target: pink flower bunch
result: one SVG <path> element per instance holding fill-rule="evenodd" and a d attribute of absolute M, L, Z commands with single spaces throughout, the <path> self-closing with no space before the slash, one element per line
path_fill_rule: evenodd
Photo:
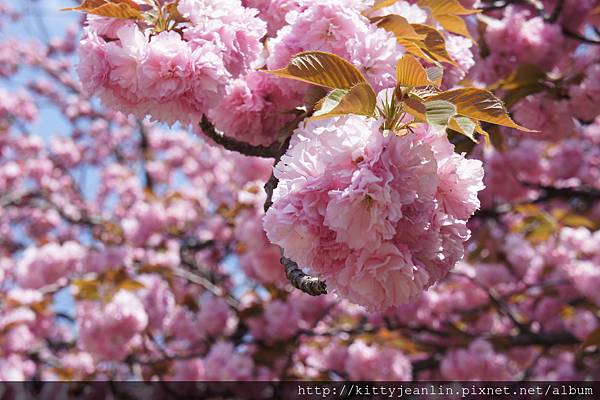
<path fill-rule="evenodd" d="M 318 50 L 336 54 L 350 61 L 363 72 L 366 77 L 376 90 L 393 86 L 395 82 L 395 65 L 404 53 L 404 48 L 398 44 L 393 34 L 372 25 L 366 17 L 361 14 L 368 3 L 363 1 L 356 1 L 350 4 L 333 1 L 309 1 L 306 9 L 300 12 L 290 13 L 287 18 L 289 24 L 280 30 L 275 38 L 269 42 L 270 55 L 266 62 L 270 69 L 280 68 L 286 66 L 293 55 L 306 50 Z"/>
<path fill-rule="evenodd" d="M 233 381 L 240 380 L 248 380 L 252 379 L 254 372 L 254 362 L 248 355 L 240 352 L 229 342 L 218 342 L 212 346 L 210 351 L 204 360 L 205 372 L 205 380 Z"/>
<path fill-rule="evenodd" d="M 0 359 L 0 381 L 23 381 L 31 378 L 36 370 L 36 366 L 33 361 L 15 354 L 11 354 Z"/>
<path fill-rule="evenodd" d="M 358 339 L 348 344 L 345 338 L 336 337 L 319 347 L 304 346 L 299 350 L 307 369 L 299 372 L 304 375 L 317 377 L 326 372 L 332 372 L 337 375 L 347 377 L 352 380 L 395 381 L 408 381 L 414 378 L 410 358 L 397 348 L 385 346 L 385 344 L 369 343 L 362 339 Z"/>
<path fill-rule="evenodd" d="M 233 312 L 224 299 L 205 293 L 200 300 L 201 308 L 197 316 L 198 328 L 207 336 L 214 337 L 218 337 L 232 332 L 235 328 L 237 321 Z"/>
<path fill-rule="evenodd" d="M 571 106 L 573 114 L 577 117 L 590 122 L 594 120 L 600 113 L 598 109 L 598 102 L 600 102 L 600 65 L 596 64 L 587 68 L 585 77 L 580 84 L 571 86 L 569 92 Z"/>
<path fill-rule="evenodd" d="M 514 378 L 515 366 L 506 355 L 495 352 L 493 346 L 488 342 L 483 339 L 476 339 L 465 349 L 453 350 L 446 354 L 441 363 L 440 371 L 444 379 L 451 380 L 485 380 L 489 381 L 504 380 L 510 380 Z"/>
<path fill-rule="evenodd" d="M 593 260 L 583 261 L 577 261 L 567 267 L 568 274 L 574 285 L 577 290 L 596 304 L 600 306 L 600 294 L 598 290 L 598 286 L 600 283 L 600 267 L 597 261 Z"/>
<path fill-rule="evenodd" d="M 174 381 L 201 381 L 205 379 L 205 368 L 204 364 L 201 359 L 193 359 L 191 360 L 179 360 L 174 363 L 170 374 L 168 378 Z"/>
<path fill-rule="evenodd" d="M 4 88 L 0 88 L 0 126 L 5 119 L 7 121 L 13 118 L 20 118 L 28 122 L 32 122 L 37 118 L 38 112 L 37 106 L 29 94 L 25 91 L 9 92 Z"/>
<path fill-rule="evenodd" d="M 254 145 L 270 145 L 277 140 L 279 132 L 287 123 L 294 120 L 295 116 L 292 112 L 296 106 L 302 103 L 302 95 L 286 93 L 280 85 L 281 80 L 273 76 L 258 71 L 254 71 L 243 77 L 232 81 L 227 85 L 223 98 L 215 108 L 211 109 L 208 115 L 216 128 L 230 136 Z"/>
<path fill-rule="evenodd" d="M 236 227 L 234 233 L 236 237 L 240 251 L 240 264 L 245 273 L 250 277 L 262 283 L 281 283 L 285 282 L 285 277 L 280 261 L 281 254 L 278 247 L 270 243 L 264 232 L 262 225 L 262 218 L 263 212 L 259 213 L 254 209 L 244 210 L 236 217 Z"/>
<path fill-rule="evenodd" d="M 286 303 L 280 300 L 275 300 L 267 304 L 261 317 L 262 318 L 252 319 L 248 321 L 252 333 L 254 337 L 271 342 L 284 341 L 291 338 L 299 329 L 298 322 L 299 324 L 300 315 L 298 311 L 291 302 Z"/>
<path fill-rule="evenodd" d="M 282 283 L 286 281 L 280 262 L 281 253 L 278 247 L 270 243 L 262 227 L 263 208 L 266 198 L 262 181 L 253 181 L 247 183 L 238 195 L 238 202 L 243 208 L 236 217 L 234 233 L 237 243 L 240 264 L 246 275 L 262 283 Z"/>
<path fill-rule="evenodd" d="M 144 280 L 146 288 L 145 292 L 141 299 L 148 316 L 148 327 L 152 330 L 159 331 L 166 327 L 175 310 L 175 297 L 173 293 L 170 289 L 167 283 L 154 274 L 150 276 L 146 276 Z"/>
<path fill-rule="evenodd" d="M 256 17 L 257 10 L 242 7 L 240 0 L 215 1 L 181 0 L 178 7 L 181 14 L 191 22 L 183 28 L 183 34 L 168 30 L 153 35 L 150 29 L 130 21 L 90 17 L 80 47 L 80 61 L 78 73 L 85 90 L 90 94 L 98 95 L 109 108 L 129 112 L 141 118 L 150 115 L 155 119 L 171 124 L 177 121 L 187 124 L 196 122 L 223 96 L 228 80 L 239 76 L 249 70 L 254 62 L 259 60 L 262 50 L 261 38 L 267 33 L 265 23 Z"/>
<path fill-rule="evenodd" d="M 567 351 L 563 351 L 548 357 L 541 357 L 534 369 L 532 379 L 539 381 L 558 381 L 581 380 L 583 376 L 582 372 L 579 371 L 575 365 L 575 359 L 576 355 L 572 352 Z"/>
<path fill-rule="evenodd" d="M 85 257 L 85 249 L 77 242 L 70 241 L 62 244 L 52 242 L 40 247 L 29 247 L 25 252 L 22 259 L 18 263 L 16 269 L 16 276 L 17 280 L 22 287 L 37 289 L 49 284 L 55 283 L 61 279 L 79 270 Z"/>
<path fill-rule="evenodd" d="M 229 342 L 218 341 L 212 346 L 206 357 L 187 360 L 180 360 L 175 363 L 170 375 L 169 379 L 177 381 L 231 381 L 250 380 L 254 378 L 255 372 L 255 366 L 253 360 L 246 354 L 240 352 Z"/>
<path fill-rule="evenodd" d="M 466 77 L 467 74 L 475 64 L 474 55 L 472 49 L 474 45 L 471 39 L 461 36 L 449 34 L 445 37 L 447 53 L 457 62 L 457 66 L 449 66 L 444 72 L 444 86 L 450 88 L 455 86 L 459 82 Z"/>
<path fill-rule="evenodd" d="M 300 10 L 301 6 L 302 0 L 242 0 L 242 4 L 246 7 L 257 9 L 259 12 L 259 17 L 267 23 L 268 35 L 273 37 L 279 29 L 286 25 L 286 16 L 288 12 Z"/>
<path fill-rule="evenodd" d="M 400 0 L 388 6 L 382 8 L 374 12 L 371 16 L 384 16 L 392 14 L 399 15 L 403 17 L 410 23 L 415 23 L 422 24 L 426 22 L 428 18 L 427 11 L 423 9 L 416 4 L 412 4 L 408 1 Z"/>
<path fill-rule="evenodd" d="M 410 360 L 399 350 L 391 348 L 386 348 L 368 344 L 361 340 L 355 340 L 348 348 L 345 363 L 345 369 L 351 380 L 374 380 L 397 381 L 408 381 L 412 380 L 412 366 Z"/>
<path fill-rule="evenodd" d="M 32 309 L 25 307 L 17 307 L 17 308 L 6 310 L 0 316 L 0 331 L 4 332 L 3 340 L 0 344 L 0 351 L 4 354 L 9 354 L 14 352 L 25 353 L 39 343 L 39 339 L 35 334 L 35 330 L 37 317 Z"/>
<path fill-rule="evenodd" d="M 82 347 L 97 358 L 101 359 L 118 361 L 125 357 L 132 348 L 139 344 L 140 334 L 148 324 L 148 316 L 141 301 L 129 291 L 120 290 L 109 303 L 103 306 L 92 302 L 80 302 L 77 311 L 77 323 Z"/>
<path fill-rule="evenodd" d="M 474 280 L 458 274 L 450 274 L 447 278 L 435 285 L 431 290 L 424 292 L 412 303 L 389 309 L 385 314 L 388 318 L 395 318 L 409 326 L 428 326 L 434 329 L 440 329 L 446 316 L 459 312 L 471 312 L 487 303 L 488 297 L 483 287 L 478 286 Z M 456 267 L 461 273 L 472 275 L 473 271 L 467 264 L 460 262 Z M 481 328 L 479 321 L 473 321 L 468 328 L 474 332 Z"/>
<path fill-rule="evenodd" d="M 446 274 L 464 254 L 463 243 L 470 235 L 465 222 L 479 206 L 477 192 L 482 189 L 483 170 L 480 162 L 454 153 L 446 137 L 426 128 L 416 133 L 400 137 L 392 134 L 385 136 L 380 132 L 381 121 L 357 116 L 346 116 L 327 120 L 306 122 L 295 131 L 289 149 L 274 169 L 279 184 L 273 195 L 274 203 L 265 216 L 263 225 L 270 240 L 283 248 L 286 256 L 324 278 L 330 287 L 347 299 L 371 309 L 383 309 L 410 301 Z"/>
<path fill-rule="evenodd" d="M 514 115 L 517 122 L 533 129 L 539 130 L 542 134 L 537 134 L 535 138 L 555 140 L 573 136 L 575 132 L 575 123 L 571 115 L 569 102 L 565 100 L 557 101 L 543 94 L 538 94 L 527 97 L 515 105 L 515 110 Z"/>
<path fill-rule="evenodd" d="M 501 20 L 492 20 L 489 24 L 485 34 L 485 40 L 488 46 L 494 50 L 489 56 L 481 61 L 481 66 L 477 72 L 477 78 L 486 83 L 492 83 L 508 74 L 518 65 L 524 63 L 533 63 L 546 69 L 550 69 L 559 62 L 563 53 L 563 40 L 560 25 L 545 23 L 541 16 L 531 17 L 531 10 L 508 6 Z"/>

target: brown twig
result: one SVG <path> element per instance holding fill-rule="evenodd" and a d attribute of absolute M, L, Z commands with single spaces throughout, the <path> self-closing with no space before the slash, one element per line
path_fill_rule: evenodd
<path fill-rule="evenodd" d="M 265 183 L 264 188 L 267 195 L 267 197 L 264 204 L 264 212 L 266 213 L 273 203 L 272 200 L 274 190 L 277 188 L 279 181 L 277 177 L 275 175 L 274 171 L 273 171 L 269 180 Z"/>
<path fill-rule="evenodd" d="M 472 218 L 489 219 L 494 219 L 504 214 L 512 212 L 516 206 L 528 204 L 538 204 L 557 199 L 567 200 L 580 199 L 589 204 L 600 201 L 600 191 L 593 188 L 559 188 L 548 186 L 543 186 L 531 184 L 524 182 L 520 182 L 523 186 L 540 191 L 540 195 L 533 200 L 523 203 L 518 203 L 512 204 L 508 203 L 500 205 L 494 208 L 480 209 L 475 212 Z"/>
<path fill-rule="evenodd" d="M 276 141 L 269 146 L 254 146 L 249 144 L 227 136 L 222 133 L 217 131 L 214 126 L 204 114 L 199 125 L 205 135 L 221 146 L 228 150 L 235 151 L 244 155 L 266 158 L 274 158 L 276 164 L 289 146 L 290 136 L 283 143 Z M 327 293 L 326 284 L 317 278 L 308 275 L 302 271 L 296 262 L 287 258 L 283 254 L 283 249 L 280 248 L 282 254 L 281 263 L 285 268 L 287 278 L 294 287 L 309 295 L 316 296 Z M 278 184 L 278 180 L 273 172 L 270 178 L 264 186 L 267 196 L 264 206 L 265 214 L 272 204 L 272 200 L 273 192 Z"/>
<path fill-rule="evenodd" d="M 297 263 L 283 256 L 283 249 L 282 251 L 282 256 L 280 260 L 281 264 L 285 267 L 286 276 L 292 285 L 303 292 L 312 296 L 317 296 L 327 294 L 327 288 L 325 282 L 316 277 L 313 277 L 304 273 L 299 267 Z"/>
<path fill-rule="evenodd" d="M 600 40 L 596 40 L 590 39 L 577 33 L 571 31 L 563 27 L 562 31 L 563 35 L 587 44 L 594 45 L 600 45 Z"/>
<path fill-rule="evenodd" d="M 545 18 L 546 22 L 551 23 L 553 23 L 557 21 L 564 7 L 565 0 L 558 0 L 556 5 L 553 10 L 553 11 L 550 15 Z"/>
<path fill-rule="evenodd" d="M 208 119 L 204 114 L 199 124 L 199 125 L 205 135 L 221 146 L 228 150 L 237 152 L 244 155 L 265 158 L 276 158 L 279 153 L 279 143 L 276 142 L 269 146 L 255 146 L 245 142 L 226 136 L 221 132 L 217 131 L 213 124 Z"/>
<path fill-rule="evenodd" d="M 325 282 L 316 277 L 313 277 L 303 272 L 296 262 L 284 256 L 284 251 L 280 247 L 281 255 L 280 263 L 284 266 L 288 281 L 297 289 L 312 296 L 317 296 L 327 294 L 327 288 Z M 273 170 L 270 178 L 266 183 L 264 187 L 267 197 L 264 204 L 264 208 L 265 214 L 273 204 L 272 199 L 274 190 L 277 188 L 279 181 Z M 290 137 L 284 143 L 279 152 L 275 160 L 276 165 L 289 146 Z"/>

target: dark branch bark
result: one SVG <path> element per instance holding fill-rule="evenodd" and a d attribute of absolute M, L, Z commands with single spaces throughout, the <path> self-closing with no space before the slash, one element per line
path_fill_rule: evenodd
<path fill-rule="evenodd" d="M 563 35 L 579 41 L 586 44 L 595 45 L 600 45 L 600 40 L 596 40 L 590 39 L 577 33 L 571 31 L 563 27 L 562 31 Z"/>
<path fill-rule="evenodd" d="M 568 200 L 578 199 L 588 203 L 600 201 L 600 191 L 592 188 L 559 188 L 522 183 L 524 186 L 539 190 L 541 191 L 540 196 L 533 200 L 524 204 L 538 204 L 557 199 Z M 489 219 L 493 219 L 510 212 L 520 204 L 504 204 L 492 209 L 481 209 L 475 212 L 472 218 Z"/>
<path fill-rule="evenodd" d="M 512 337 L 504 337 L 490 338 L 490 342 L 491 342 L 499 346 L 514 347 L 528 346 L 537 345 L 547 347 L 563 345 L 567 346 L 572 345 L 578 345 L 582 342 L 570 333 L 565 331 L 564 332 L 550 333 L 530 333 L 532 332 L 521 333 Z"/>
<path fill-rule="evenodd" d="M 191 271 L 199 271 L 200 269 L 195 259 L 195 253 L 211 247 L 215 244 L 212 240 L 202 242 L 192 238 L 183 238 L 180 249 L 180 256 L 181 264 L 189 269 L 189 271 L 181 269 L 173 271 L 175 275 L 203 287 L 214 295 L 222 298 L 235 310 L 239 310 L 239 301 L 234 297 L 219 287 L 207 277 L 199 275 Z"/>
<path fill-rule="evenodd" d="M 588 201 L 596 201 L 600 200 L 600 191 L 592 188 L 559 188 L 548 186 L 541 186 L 524 183 L 525 186 L 543 191 L 543 195 L 539 197 L 533 202 L 542 202 L 553 199 L 562 199 L 569 200 L 575 198 L 582 199 Z"/>
<path fill-rule="evenodd" d="M 555 23 L 558 19 L 564 7 L 565 0 L 558 0 L 556 5 L 552 13 L 546 18 L 545 17 L 546 22 L 551 23 Z"/>
<path fill-rule="evenodd" d="M 301 291 L 312 296 L 317 296 L 327 294 L 327 288 L 325 282 L 306 274 L 301 270 L 296 262 L 285 257 L 282 248 L 280 248 L 281 254 L 282 256 L 280 260 L 285 269 L 287 279 L 292 285 L 292 286 Z M 276 189 L 279 182 L 273 170 L 270 178 L 266 183 L 264 187 L 267 197 L 264 204 L 264 209 L 265 213 L 268 211 L 272 204 L 273 191 Z M 288 138 L 280 150 L 275 160 L 275 165 L 288 148 L 290 138 Z"/>
<path fill-rule="evenodd" d="M 292 285 L 303 292 L 312 296 L 317 296 L 327 294 L 327 288 L 325 283 L 318 278 L 307 275 L 299 268 L 297 263 L 283 256 L 280 259 L 281 264 L 285 267 L 286 275 Z"/>
<path fill-rule="evenodd" d="M 199 125 L 205 135 L 221 146 L 228 150 L 235 151 L 245 155 L 266 158 L 274 158 L 276 164 L 289 146 L 290 137 L 283 143 L 276 141 L 268 147 L 264 146 L 254 146 L 249 144 L 226 136 L 222 133 L 217 131 L 214 126 L 204 114 Z M 281 263 L 285 268 L 287 278 L 294 287 L 309 295 L 316 296 L 327 293 L 326 284 L 317 278 L 305 274 L 299 267 L 297 263 L 283 256 L 283 249 L 281 249 L 282 254 Z M 273 173 L 264 187 L 267 195 L 264 207 L 266 213 L 272 204 L 272 200 L 273 192 L 278 184 L 278 180 Z"/>
<path fill-rule="evenodd" d="M 276 188 L 279 182 L 278 178 L 275 176 L 274 171 L 271 175 L 271 176 L 267 182 L 265 183 L 264 188 L 267 195 L 267 197 L 264 204 L 264 208 L 265 214 L 274 202 L 272 202 L 273 192 Z"/>
<path fill-rule="evenodd" d="M 481 6 L 477 9 L 484 11 L 491 11 L 501 9 L 506 7 L 509 5 L 509 1 L 496 1 Z"/>
<path fill-rule="evenodd" d="M 204 114 L 199 125 L 205 135 L 211 139 L 216 143 L 231 151 L 235 151 L 244 155 L 265 158 L 276 158 L 279 153 L 279 143 L 275 142 L 270 146 L 255 146 L 248 143 L 231 138 L 226 136 L 222 133 L 217 131 L 214 126 Z"/>

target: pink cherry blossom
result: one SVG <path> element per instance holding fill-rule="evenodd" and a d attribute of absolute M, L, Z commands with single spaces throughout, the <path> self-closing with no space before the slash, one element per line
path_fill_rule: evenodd
<path fill-rule="evenodd" d="M 356 380 L 386 380 L 390 381 L 403 380 L 411 380 L 412 376 L 412 368 L 410 362 L 402 352 L 398 350 L 387 348 L 378 348 L 374 345 L 368 345 L 361 340 L 357 340 L 348 347 L 348 355 L 345 363 L 345 367 L 351 379 Z"/>
<path fill-rule="evenodd" d="M 283 247 L 287 256 L 323 276 L 340 294 L 368 307 L 380 309 L 409 301 L 445 274 L 463 255 L 462 242 L 469 237 L 463 221 L 479 207 L 476 194 L 481 188 L 482 171 L 480 163 L 452 155 L 450 144 L 432 131 L 424 131 L 418 135 L 402 137 L 384 136 L 379 132 L 380 122 L 352 116 L 308 123 L 296 131 L 289 150 L 274 170 L 280 182 L 273 196 L 274 204 L 265 217 L 264 226 L 270 240 Z M 464 194 L 453 189 L 457 178 L 468 189 Z M 445 256 L 440 257 L 434 244 L 438 240 Z M 451 207 L 454 196 L 462 203 L 460 208 Z M 451 178 L 458 173 L 464 177 Z M 451 174 L 444 172 L 447 167 Z"/>
<path fill-rule="evenodd" d="M 217 128 L 229 136 L 252 144 L 268 146 L 277 140 L 280 130 L 288 123 L 295 119 L 293 112 L 294 108 L 300 104 L 302 99 L 289 95 L 279 86 L 276 78 L 261 72 L 251 72 L 245 77 L 230 82 L 226 89 L 226 93 L 218 105 L 209 112 L 209 117 L 214 121 Z"/>
<path fill-rule="evenodd" d="M 512 378 L 511 364 L 507 357 L 501 354 L 495 352 L 492 345 L 483 339 L 478 339 L 470 344 L 467 349 L 455 350 L 447 354 L 442 361 L 440 370 L 444 379 L 453 380 L 507 380 Z"/>
<path fill-rule="evenodd" d="M 83 303 L 78 310 L 78 318 L 77 322 L 82 345 L 97 358 L 109 360 L 121 360 L 127 353 L 129 347 L 136 345 L 137 335 L 145 329 L 148 323 L 148 317 L 140 300 L 134 295 L 126 291 L 120 291 L 114 297 L 110 303 L 103 307 L 93 303 Z M 105 340 L 108 336 L 112 340 Z"/>
<path fill-rule="evenodd" d="M 61 245 L 54 243 L 50 243 L 38 248 L 32 247 L 28 249 L 16 267 L 16 273 L 18 281 L 23 287 L 36 289 L 52 283 L 56 283 L 59 279 L 75 272 L 80 268 L 85 254 L 84 248 L 77 242 L 70 241 Z"/>

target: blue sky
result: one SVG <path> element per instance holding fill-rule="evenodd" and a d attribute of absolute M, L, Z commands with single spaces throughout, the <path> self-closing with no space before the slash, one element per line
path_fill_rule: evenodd
<path fill-rule="evenodd" d="M 80 2 L 73 0 L 0 0 L 6 2 L 12 9 L 21 12 L 22 18 L 14 24 L 6 24 L 0 32 L 0 40 L 10 37 L 17 37 L 23 40 L 35 38 L 44 43 L 54 37 L 63 37 L 69 26 L 78 25 L 82 14 L 71 11 L 61 11 L 61 9 L 74 6 Z M 45 141 L 56 135 L 70 135 L 71 126 L 53 105 L 38 104 L 39 110 L 38 120 L 29 127 L 32 132 L 43 137 Z M 67 314 L 72 314 L 74 306 L 73 299 L 68 291 L 64 290 L 56 295 L 54 305 L 55 311 L 60 311 Z M 8 86 L 12 89 L 17 89 L 36 77 L 37 72 L 25 68 L 11 83 L 0 80 L 0 86 Z M 93 197 L 97 188 L 97 172 L 88 170 L 77 171 L 87 175 L 83 192 L 86 197 Z M 236 258 L 229 258 L 224 262 L 225 268 L 233 272 L 240 268 Z M 239 286 L 244 280 L 242 275 L 238 272 L 234 274 L 234 279 Z M 73 55 L 73 64 L 77 63 L 77 56 Z"/>
<path fill-rule="evenodd" d="M 0 31 L 0 41 L 9 37 L 16 37 L 22 40 L 37 39 L 44 43 L 54 37 L 62 37 L 70 25 L 77 25 L 81 15 L 75 12 L 61 11 L 62 8 L 72 6 L 75 2 L 66 0 L 4 0 L 10 8 L 20 12 L 22 18 L 12 24 L 6 23 Z M 30 131 L 43 137 L 46 141 L 54 135 L 69 135 L 71 128 L 57 108 L 51 105 L 46 105 L 42 102 L 38 104 L 39 112 L 37 121 L 29 126 Z M 66 314 L 73 314 L 74 306 L 72 297 L 68 290 L 62 290 L 54 297 L 54 308 L 56 312 L 62 312 Z M 23 86 L 30 80 L 36 78 L 39 72 L 29 69 L 25 69 L 9 82 L 0 79 L 0 86 L 7 86 L 13 90 Z M 95 192 L 96 182 L 88 176 L 83 194 L 90 195 Z M 77 63 L 77 57 L 73 56 L 73 62 Z M 91 171 L 85 171 L 89 176 Z"/>
<path fill-rule="evenodd" d="M 25 40 L 35 38 L 45 43 L 50 38 L 63 36 L 69 26 L 77 24 L 80 14 L 73 12 L 61 11 L 62 8 L 72 6 L 75 2 L 67 0 L 4 0 L 12 9 L 20 12 L 22 17 L 15 23 L 5 25 L 0 33 L 0 38 L 15 37 Z M 65 134 L 68 125 L 54 107 L 50 107 L 39 104 L 39 117 L 36 123 L 31 126 L 32 131 L 46 138 L 52 135 Z M 12 88 L 24 85 L 27 81 L 34 77 L 35 71 L 25 70 L 13 80 Z M 3 81 L 1 85 L 7 85 Z"/>

